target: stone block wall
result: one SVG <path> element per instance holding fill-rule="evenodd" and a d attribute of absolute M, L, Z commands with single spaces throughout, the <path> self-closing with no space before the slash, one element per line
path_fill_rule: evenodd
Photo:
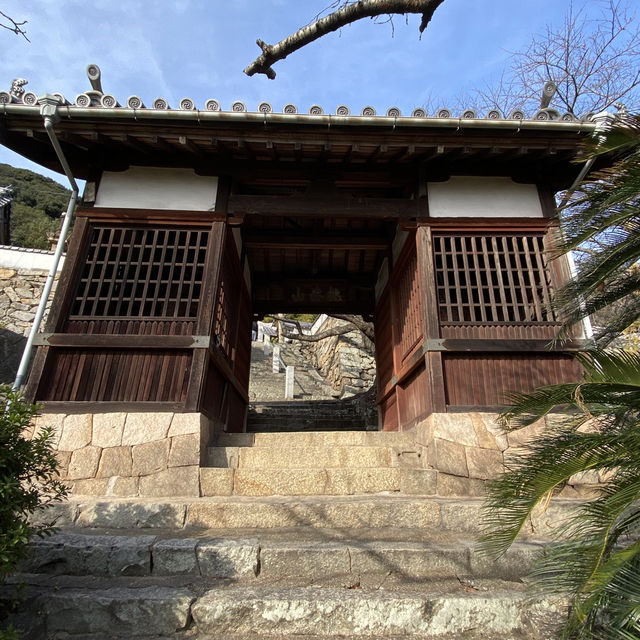
<path fill-rule="evenodd" d="M 35 316 L 47 275 L 47 271 L 39 269 L 8 268 L 0 267 L 0 383 L 10 383 L 14 380 L 23 350 Z M 51 303 L 49 301 L 45 314 L 44 321 Z"/>
<path fill-rule="evenodd" d="M 102 413 L 98 414 L 44 414 L 37 417 L 32 428 L 34 434 L 49 426 L 54 432 L 53 445 L 60 463 L 61 477 L 67 482 L 73 494 L 129 497 L 144 496 L 153 497 L 200 496 L 199 468 L 206 458 L 210 426 L 207 418 L 198 413 Z"/>
<path fill-rule="evenodd" d="M 437 471 L 436 494 L 446 496 L 484 496 L 486 482 L 502 474 L 509 457 L 519 453 L 523 444 L 540 436 L 553 416 L 541 420 L 530 426 L 505 434 L 498 424 L 496 413 L 458 413 L 433 414 L 417 425 L 413 433 L 417 445 L 423 446 L 425 466 Z M 606 482 L 606 477 L 593 472 L 575 475 L 558 496 L 572 498 L 588 498 L 594 495 L 594 486 Z"/>
<path fill-rule="evenodd" d="M 345 397 L 368 390 L 374 384 L 376 377 L 376 369 L 373 344 L 359 331 L 355 330 L 347 334 L 329 337 L 316 343 L 307 343 L 309 347 L 309 356 L 312 363 L 331 387 Z M 329 316 L 318 330 L 323 331 L 345 323 Z"/>

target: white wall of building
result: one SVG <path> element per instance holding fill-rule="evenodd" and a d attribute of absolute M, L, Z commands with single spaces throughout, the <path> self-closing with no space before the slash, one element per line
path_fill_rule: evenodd
<path fill-rule="evenodd" d="M 0 245 L 0 268 L 24 270 L 40 270 L 48 272 L 53 264 L 54 252 L 45 251 L 34 249 L 13 247 Z M 64 256 L 62 256 L 56 269 L 60 271 L 64 263 Z"/>
<path fill-rule="evenodd" d="M 103 172 L 94 206 L 118 208 L 168 210 L 209 211 L 214 209 L 219 178 L 210 176 L 199 176 L 191 169 L 143 167 L 132 167 L 123 172 Z"/>
<path fill-rule="evenodd" d="M 453 176 L 447 182 L 436 182 L 428 183 L 428 193 L 429 213 L 430 217 L 439 217 L 454 218 L 459 217 L 490 218 L 509 217 L 536 218 L 543 217 L 542 207 L 536 185 L 515 183 L 510 177 L 500 177 Z"/>

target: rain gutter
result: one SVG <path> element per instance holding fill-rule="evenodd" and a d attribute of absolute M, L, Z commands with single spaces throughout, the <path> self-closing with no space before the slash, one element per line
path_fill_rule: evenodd
<path fill-rule="evenodd" d="M 44 120 L 44 126 L 57 156 L 71 187 L 71 194 L 55 251 L 52 264 L 45 282 L 38 307 L 35 316 L 19 366 L 15 381 L 12 388 L 14 392 L 19 390 L 27 373 L 31 359 L 34 340 L 40 328 L 49 296 L 51 292 L 68 233 L 72 222 L 79 191 L 78 187 L 71 170 L 58 141 L 53 125 L 60 120 L 59 111 L 59 101 L 55 96 L 45 95 L 38 100 L 40 105 L 39 112 Z"/>
<path fill-rule="evenodd" d="M 141 121 L 155 121 L 159 120 L 180 122 L 189 121 L 212 124 L 218 122 L 324 125 L 328 127 L 337 126 L 359 126 L 389 128 L 444 128 L 457 130 L 482 129 L 499 129 L 517 132 L 523 130 L 558 131 L 582 133 L 593 133 L 596 129 L 596 124 L 592 122 L 580 122 L 537 120 L 500 120 L 484 118 L 432 118 L 377 116 L 351 116 L 218 111 L 144 109 L 88 107 L 66 106 L 58 106 L 58 113 L 62 119 L 66 120 L 99 118 Z M 0 115 L 33 115 L 37 107 L 13 104 L 1 104 Z"/>

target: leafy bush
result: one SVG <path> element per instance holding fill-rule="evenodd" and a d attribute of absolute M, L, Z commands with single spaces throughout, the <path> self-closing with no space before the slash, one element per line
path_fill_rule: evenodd
<path fill-rule="evenodd" d="M 31 515 L 66 496 L 67 489 L 57 476 L 58 462 L 51 448 L 52 431 L 44 428 L 31 439 L 24 435 L 36 413 L 36 407 L 25 404 L 17 394 L 10 391 L 8 387 L 0 387 L 0 583 L 14 571 L 20 559 L 24 557 L 28 540 L 34 535 L 49 535 L 55 530 L 53 522 L 35 524 L 28 519 Z"/>

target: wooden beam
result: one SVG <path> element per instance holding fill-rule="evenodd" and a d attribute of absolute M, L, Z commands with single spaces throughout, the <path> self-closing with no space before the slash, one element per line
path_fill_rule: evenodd
<path fill-rule="evenodd" d="M 136 402 L 114 401 L 46 401 L 41 403 L 42 411 L 44 413 L 85 414 L 93 414 L 117 412 L 161 412 L 180 413 L 185 411 L 184 403 L 168 402 Z"/>
<path fill-rule="evenodd" d="M 446 339 L 426 340 L 423 348 L 425 352 L 500 352 L 523 353 L 535 352 L 540 353 L 577 352 L 587 347 L 587 342 L 582 340 L 573 340 L 556 347 L 550 347 L 550 340 L 541 339 L 534 340 L 520 339 L 462 339 L 444 338 Z"/>
<path fill-rule="evenodd" d="M 334 249 L 357 250 L 387 250 L 391 243 L 388 239 L 381 235 L 369 236 L 363 235 L 358 232 L 356 236 L 350 236 L 330 234 L 323 234 L 318 236 L 297 234 L 268 233 L 262 232 L 246 232 L 244 239 L 244 247 L 252 249 L 270 249 L 274 248 L 297 249 Z"/>
<path fill-rule="evenodd" d="M 207 348 L 210 340 L 210 336 L 172 335 L 147 335 L 97 334 L 45 333 L 37 336 L 34 344 L 52 347 L 59 347 L 85 349 L 93 348 L 100 349 L 184 349 Z"/>
<path fill-rule="evenodd" d="M 320 216 L 327 217 L 333 216 L 342 217 L 348 216 L 381 217 L 395 218 L 416 216 L 419 210 L 417 201 L 406 198 L 335 198 L 327 199 L 296 196 L 241 195 L 235 194 L 229 197 L 228 213 L 232 215 L 243 214 Z"/>
<path fill-rule="evenodd" d="M 200 226 L 209 227 L 214 221 L 223 221 L 226 217 L 224 213 L 204 211 L 163 210 L 132 209 L 97 207 L 83 207 L 78 209 L 76 215 L 79 221 L 89 219 L 96 222 L 107 222 L 157 224 L 169 225 L 174 224 L 183 225 L 187 223 L 191 226 Z"/>

